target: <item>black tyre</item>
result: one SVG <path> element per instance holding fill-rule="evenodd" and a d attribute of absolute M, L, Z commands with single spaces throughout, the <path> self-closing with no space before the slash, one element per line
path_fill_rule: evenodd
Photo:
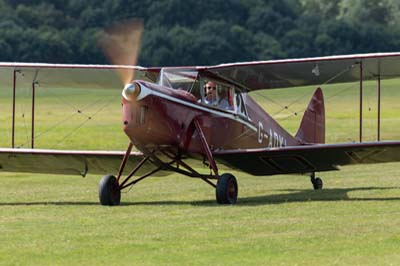
<path fill-rule="evenodd" d="M 111 175 L 105 175 L 101 180 L 99 186 L 99 198 L 101 205 L 105 205 L 110 206 L 118 205 L 120 204 L 121 194 L 118 182 L 115 176 Z"/>
<path fill-rule="evenodd" d="M 217 183 L 216 192 L 216 197 L 217 203 L 222 204 L 234 204 L 237 202 L 238 192 L 238 187 L 236 179 L 233 175 L 228 173 L 223 173 L 219 178 Z"/>
<path fill-rule="evenodd" d="M 313 184 L 314 190 L 321 190 L 323 187 L 323 182 L 321 178 L 318 177 L 314 179 Z"/>

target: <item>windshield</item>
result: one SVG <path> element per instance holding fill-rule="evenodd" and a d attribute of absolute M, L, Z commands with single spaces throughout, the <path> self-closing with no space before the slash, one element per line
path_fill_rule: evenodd
<path fill-rule="evenodd" d="M 199 84 L 198 83 L 198 72 L 194 70 L 187 69 L 167 68 L 163 68 L 160 72 L 158 80 L 158 84 L 167 87 L 174 89 L 179 89 L 187 91 L 193 93 L 197 90 L 198 91 Z"/>

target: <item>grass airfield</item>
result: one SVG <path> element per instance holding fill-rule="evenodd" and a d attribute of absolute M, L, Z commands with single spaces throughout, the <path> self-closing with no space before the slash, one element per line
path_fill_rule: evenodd
<path fill-rule="evenodd" d="M 400 244 L 400 186 L 398 164 L 346 167 L 343 171 L 323 174 L 325 189 L 321 191 L 313 191 L 307 176 L 293 176 L 254 177 L 239 174 L 240 198 L 237 206 L 218 206 L 215 202 L 214 190 L 203 182 L 176 176 L 150 179 L 137 185 L 128 193 L 122 195 L 122 205 L 118 207 L 103 207 L 98 205 L 97 188 L 99 177 L 93 175 L 88 177 L 8 174 L 2 174 L 0 193 L 0 265 L 67 265 L 76 264 L 99 265 L 193 265 L 302 265 L 396 265 L 400 260 L 398 251 Z"/>
<path fill-rule="evenodd" d="M 68 265 L 75 264 L 100 265 L 221 265 L 374 265 L 397 265 L 400 261 L 400 175 L 398 163 L 342 167 L 342 171 L 322 173 L 318 174 L 324 181 L 324 190 L 314 191 L 307 176 L 284 176 L 256 177 L 233 171 L 239 182 L 239 200 L 236 206 L 220 206 L 215 203 L 215 190 L 202 181 L 174 175 L 147 179 L 133 187 L 130 192 L 122 194 L 122 205 L 118 207 L 103 207 L 98 204 L 97 188 L 100 177 L 90 175 L 86 177 L 9 173 L 0 173 L 0 265 Z M 46 129 L 63 120 L 62 115 L 73 114 L 74 108 L 54 104 L 57 100 L 43 93 L 38 118 L 42 123 L 36 126 L 38 133 L 45 132 L 37 141 L 38 148 L 124 149 L 127 143 L 120 129 L 120 99 L 112 100 L 111 106 L 98 113 L 98 119 L 87 122 L 84 127 L 77 127 L 83 122 L 75 116 L 47 134 Z M 357 141 L 358 136 L 358 98 L 356 85 L 341 93 L 343 87 L 330 85 L 325 91 L 327 119 L 327 142 Z M 253 96 L 292 133 L 296 132 L 302 111 L 308 103 L 313 88 L 303 88 L 298 90 L 265 92 Z M 398 81 L 385 81 L 387 90 L 382 94 L 385 107 L 382 111 L 382 138 L 387 139 L 400 139 L 396 126 L 400 121 L 396 98 Z M 21 92 L 17 107 L 17 146 L 29 142 L 29 92 Z M 365 83 L 365 140 L 376 139 L 376 115 L 374 83 Z M 1 139 L 2 146 L 10 146 L 9 96 L 5 95 L 0 101 L 0 129 L 5 137 Z M 60 95 L 60 98 L 70 103 L 95 97 L 76 94 Z M 115 97 L 114 92 L 95 92 L 99 97 Z M 104 105 L 94 104 L 91 115 Z M 99 125 L 109 130 L 98 132 Z M 98 141 L 111 138 L 112 142 Z M 278 104 L 269 101 L 277 98 Z"/>

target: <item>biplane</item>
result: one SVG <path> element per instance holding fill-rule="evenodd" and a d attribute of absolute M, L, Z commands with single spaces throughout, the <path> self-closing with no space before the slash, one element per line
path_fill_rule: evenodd
<path fill-rule="evenodd" d="M 42 83 L 51 88 L 87 88 L 122 89 L 122 127 L 127 137 L 128 146 L 126 151 L 43 150 L 34 148 L 34 129 L 32 125 L 32 148 L 16 149 L 14 141 L 15 121 L 13 112 L 11 148 L 0 148 L 0 167 L 2 171 L 33 172 L 60 174 L 79 174 L 84 176 L 88 173 L 104 175 L 99 184 L 99 200 L 102 205 L 120 205 L 121 192 L 150 176 L 177 173 L 202 180 L 214 188 L 217 202 L 221 204 L 235 204 L 238 197 L 238 185 L 236 177 L 229 173 L 221 173 L 221 168 L 231 168 L 255 175 L 263 176 L 279 174 L 301 174 L 309 176 L 314 189 L 323 189 L 322 179 L 315 174 L 319 172 L 338 170 L 341 165 L 393 162 L 400 161 L 400 141 L 384 141 L 362 142 L 362 112 L 363 80 L 377 80 L 380 94 L 380 80 L 400 77 L 400 53 L 383 53 L 235 63 L 210 66 L 168 67 L 141 67 L 135 65 L 137 48 L 115 56 L 120 46 L 110 45 L 111 50 L 107 52 L 113 63 L 109 65 L 88 65 L 21 63 L 0 63 L 0 79 L 3 85 L 13 87 L 13 109 L 15 113 L 15 83 L 33 87 Z M 352 143 L 325 144 L 325 112 L 323 92 L 319 85 L 328 83 L 358 82 L 360 89 L 360 120 L 359 141 Z M 305 85 L 315 85 L 316 89 L 304 113 L 297 133 L 293 137 L 247 94 L 252 91 L 285 88 L 292 90 Z M 199 170 L 197 165 L 207 165 L 205 174 Z M 21 73 L 26 73 L 30 78 L 18 79 Z M 133 146 L 139 151 L 133 152 Z"/>

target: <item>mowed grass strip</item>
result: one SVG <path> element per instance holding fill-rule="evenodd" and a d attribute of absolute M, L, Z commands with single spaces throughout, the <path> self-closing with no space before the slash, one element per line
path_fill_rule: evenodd
<path fill-rule="evenodd" d="M 400 231 L 400 184 L 399 163 L 344 167 L 342 171 L 318 174 L 324 179 L 324 190 L 313 192 L 308 176 L 286 176 L 256 177 L 230 170 L 239 179 L 239 203 L 234 206 L 220 206 L 215 203 L 215 192 L 213 188 L 201 181 L 175 175 L 150 178 L 134 186 L 130 192 L 122 194 L 122 205 L 118 207 L 103 207 L 98 204 L 97 188 L 100 177 L 90 175 L 85 178 L 74 176 L 2 173 L 0 181 L 0 265 L 68 265 L 75 264 L 100 265 L 346 265 L 395 265 L 399 263 Z M 339 93 L 342 87 L 327 87 L 327 133 L 344 140 L 357 137 L 357 103 Z M 71 140 L 58 145 L 62 148 L 73 148 L 77 144 L 82 149 L 98 148 L 105 144 L 111 149 L 124 149 L 127 140 L 121 135 L 121 141 L 106 137 L 99 139 L 95 137 L 103 128 L 93 125 L 92 129 L 70 135 Z M 282 96 L 277 95 L 285 92 L 267 92 L 286 105 L 302 97 L 288 109 L 303 110 L 307 104 L 314 88 L 303 88 Z M 386 88 L 391 88 L 391 97 L 387 96 L 386 114 L 392 123 L 384 133 L 396 137 L 398 133 L 395 126 L 398 114 L 395 96 L 397 83 L 390 81 Z M 111 108 L 105 113 L 100 112 L 97 118 L 109 132 L 120 132 L 120 98 L 116 97 L 115 104 L 118 111 Z M 43 94 L 41 113 L 51 110 L 52 114 L 41 120 L 43 129 L 57 121 L 54 113 L 67 113 L 67 106 L 54 104 L 55 100 Z M 67 121 L 63 130 L 57 128 L 41 145 L 52 146 L 59 136 L 77 126 Z M 82 101 L 83 106 L 95 98 L 90 91 L 71 96 L 67 93 L 62 98 L 69 101 Z M 297 131 L 300 114 L 292 120 L 278 116 L 291 132 Z M 257 99 L 268 109 L 274 105 L 261 97 Z M 335 104 L 330 107 L 329 93 L 337 94 Z M 98 91 L 101 97 L 115 97 L 107 92 Z M 1 108 L 7 106 L 9 98 L 3 97 Z M 25 141 L 26 136 L 22 135 L 18 142 Z M 347 110 L 356 110 L 347 115 Z M 7 131 L 9 127 L 4 126 L 2 130 Z M 302 98 L 308 89 L 310 93 Z"/>
<path fill-rule="evenodd" d="M 254 177 L 234 172 L 239 178 L 240 198 L 237 206 L 218 206 L 215 202 L 214 190 L 203 182 L 174 175 L 167 177 L 149 179 L 135 186 L 129 193 L 123 194 L 122 205 L 118 207 L 104 207 L 98 205 L 97 188 L 99 177 L 91 176 L 84 178 L 69 176 L 2 174 L 0 193 L 0 261 L 6 265 L 63 265 L 82 263 L 101 265 L 145 265 L 168 264 L 215 265 L 254 264 L 333 265 L 337 264 L 382 265 L 400 261 L 398 250 L 400 243 L 400 222 L 399 218 L 400 188 L 399 175 L 396 170 L 399 164 L 389 164 L 376 166 L 358 167 L 346 167 L 343 171 L 323 174 L 326 189 L 314 192 L 306 176 L 295 176 Z"/>

